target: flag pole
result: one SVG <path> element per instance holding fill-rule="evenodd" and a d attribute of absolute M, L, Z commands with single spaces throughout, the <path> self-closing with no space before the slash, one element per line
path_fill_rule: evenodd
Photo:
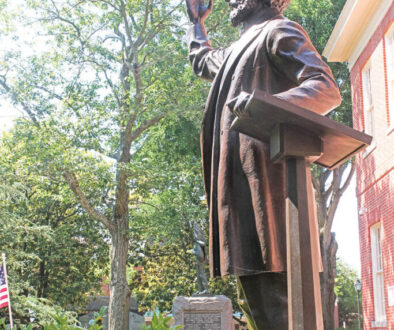
<path fill-rule="evenodd" d="M 6 264 L 6 260 L 5 253 L 2 253 L 3 266 L 5 279 L 6 281 L 8 296 L 8 308 L 9 312 L 10 326 L 12 330 L 13 328 L 13 322 L 12 315 L 11 304 L 10 293 L 8 283 L 7 273 Z"/>

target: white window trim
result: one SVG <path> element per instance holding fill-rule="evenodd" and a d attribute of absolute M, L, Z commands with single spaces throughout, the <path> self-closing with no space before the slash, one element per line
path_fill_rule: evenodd
<path fill-rule="evenodd" d="M 381 254 L 382 246 L 382 229 L 381 224 L 380 222 L 370 227 L 371 247 L 372 267 L 373 289 L 373 299 L 375 316 L 375 320 L 371 323 L 372 327 L 380 327 L 385 326 L 387 314 L 385 308 L 385 294 L 384 285 L 383 264 L 383 260 L 381 260 L 381 269 L 376 269 L 378 257 L 377 256 L 377 249 Z M 380 247 L 377 248 L 377 234 L 379 231 Z M 383 307 L 382 311 L 378 306 Z M 377 282 L 381 280 L 381 283 Z"/>
<path fill-rule="evenodd" d="M 374 328 L 378 328 L 387 327 L 387 321 L 372 321 L 371 323 L 371 327 Z"/>
<path fill-rule="evenodd" d="M 386 135 L 390 135 L 394 130 L 394 92 L 391 86 L 394 86 L 394 64 L 392 67 L 388 60 L 394 57 L 394 50 L 389 47 L 388 37 L 394 34 L 394 23 L 392 23 L 390 27 L 387 31 L 384 36 L 385 42 L 385 51 L 387 74 L 387 83 L 388 101 L 390 124 L 386 131 Z"/>
<path fill-rule="evenodd" d="M 369 127 L 368 118 L 368 113 L 372 113 L 373 116 L 374 107 L 374 103 L 372 89 L 372 63 L 371 58 L 363 68 L 361 75 L 363 106 L 364 128 L 364 132 L 368 134 L 372 135 L 373 138 L 370 146 L 367 147 L 362 155 L 363 159 L 367 158 L 376 148 L 376 140 L 374 137 L 375 131 L 374 122 L 374 118 L 372 118 L 372 127 L 370 128 L 372 132 L 368 131 Z M 370 81 L 369 82 L 370 87 L 371 91 L 371 97 L 367 96 L 367 91 L 366 78 L 365 78 L 367 69 L 370 71 L 369 76 Z M 367 100 L 368 102 L 368 109 L 367 106 Z"/>

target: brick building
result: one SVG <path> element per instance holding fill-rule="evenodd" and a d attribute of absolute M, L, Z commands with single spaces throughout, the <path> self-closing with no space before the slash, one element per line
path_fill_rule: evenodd
<path fill-rule="evenodd" d="M 357 194 L 359 213 L 359 226 L 361 261 L 361 271 L 364 329 L 394 329 L 394 200 L 393 196 L 394 180 L 393 166 L 394 162 L 394 42 L 394 6 L 392 0 L 348 0 L 345 5 L 323 53 L 330 61 L 347 62 L 351 75 L 354 127 L 373 136 L 373 143 L 367 150 L 356 157 Z"/>

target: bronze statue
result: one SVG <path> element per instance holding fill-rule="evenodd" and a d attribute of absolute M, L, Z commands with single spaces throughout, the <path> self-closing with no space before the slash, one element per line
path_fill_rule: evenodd
<path fill-rule="evenodd" d="M 196 258 L 197 278 L 198 288 L 198 292 L 192 296 L 208 295 L 208 282 L 207 277 L 205 273 L 205 269 L 208 261 L 206 250 L 206 242 L 205 235 L 202 228 L 200 226 L 197 221 L 193 221 L 193 225 L 194 243 L 195 241 L 193 252 Z"/>
<path fill-rule="evenodd" d="M 291 0 L 227 0 L 231 8 L 230 19 L 233 26 L 242 25 L 242 33 L 239 39 L 226 49 L 212 49 L 203 23 L 213 8 L 212 0 L 207 4 L 202 0 L 186 0 L 191 26 L 188 33 L 189 57 L 195 73 L 202 78 L 213 81 L 203 117 L 201 133 L 201 145 L 206 195 L 210 214 L 210 250 L 209 255 L 211 276 L 220 276 L 234 274 L 238 276 L 241 295 L 246 297 L 245 313 L 253 320 L 255 329 L 287 329 L 286 246 L 285 219 L 285 165 L 271 163 L 267 143 L 230 129 L 235 118 L 245 116 L 245 106 L 251 93 L 256 89 L 263 90 L 276 97 L 320 114 L 326 114 L 341 102 L 341 97 L 329 67 L 325 64 L 300 25 L 287 19 L 281 14 Z M 316 234 L 314 246 L 318 247 L 318 238 Z"/>

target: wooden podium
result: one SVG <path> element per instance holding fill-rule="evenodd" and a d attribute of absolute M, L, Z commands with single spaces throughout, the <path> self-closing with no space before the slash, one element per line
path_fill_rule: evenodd
<path fill-rule="evenodd" d="M 289 330 L 306 330 L 323 329 L 320 288 L 319 267 L 312 262 L 317 251 L 313 250 L 311 244 L 311 235 L 310 220 L 313 216 L 312 188 L 311 183 L 310 163 L 315 163 L 332 170 L 368 146 L 372 142 L 372 137 L 336 122 L 328 118 L 275 97 L 263 91 L 255 90 L 252 95 L 246 107 L 249 116 L 235 119 L 231 128 L 248 135 L 270 143 L 270 157 L 273 162 L 286 162 L 286 215 L 287 261 L 289 326 Z"/>

